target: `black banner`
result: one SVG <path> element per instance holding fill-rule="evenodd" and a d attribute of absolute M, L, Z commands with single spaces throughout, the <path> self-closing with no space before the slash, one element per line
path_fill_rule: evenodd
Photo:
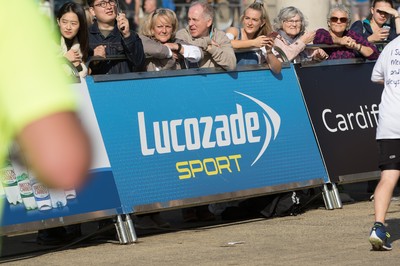
<path fill-rule="evenodd" d="M 327 62 L 316 66 L 295 66 L 300 84 L 311 119 L 327 169 L 330 180 L 336 183 L 344 180 L 338 177 L 376 171 L 379 171 L 377 148 L 375 137 L 378 118 L 378 112 L 383 86 L 371 82 L 371 74 L 375 62 L 334 64 Z M 352 181 L 346 177 L 346 182 Z"/>

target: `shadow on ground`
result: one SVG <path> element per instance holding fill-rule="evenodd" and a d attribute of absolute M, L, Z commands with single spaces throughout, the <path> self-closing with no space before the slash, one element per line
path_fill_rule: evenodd
<path fill-rule="evenodd" d="M 12 261 L 18 261 L 35 257 L 45 254 L 70 249 L 76 249 L 82 247 L 100 245 L 106 243 L 114 243 L 118 245 L 120 244 L 113 235 L 108 233 L 113 228 L 112 224 L 109 228 L 108 232 L 103 230 L 100 233 L 97 228 L 97 222 L 88 222 L 81 225 L 83 236 L 68 243 L 63 243 L 63 245 L 53 246 L 40 245 L 36 243 L 36 232 L 17 236 L 3 236 L 0 263 L 4 263 Z M 201 221 L 186 223 L 183 222 L 181 209 L 176 210 L 161 212 L 163 218 L 171 224 L 171 228 L 159 228 L 144 230 L 137 229 L 136 232 L 139 239 L 148 236 L 158 234 L 173 233 L 179 231 L 187 231 L 191 230 L 196 231 L 203 230 L 207 227 L 217 227 L 228 226 L 240 223 L 249 223 L 261 219 L 265 219 L 260 216 L 252 216 L 248 217 L 244 216 L 237 219 L 224 220 L 217 216 L 214 221 Z M 346 194 L 353 200 L 348 203 L 368 200 L 370 195 L 366 190 L 366 185 L 362 183 L 341 186 L 341 192 Z M 316 193 L 313 199 L 308 203 L 302 211 L 305 212 L 312 209 L 321 208 L 325 208 L 321 194 Z M 400 239 L 400 232 L 395 228 L 399 228 L 400 223 L 400 219 L 392 219 L 388 221 L 388 230 L 395 233 L 391 237 L 393 241 Z"/>

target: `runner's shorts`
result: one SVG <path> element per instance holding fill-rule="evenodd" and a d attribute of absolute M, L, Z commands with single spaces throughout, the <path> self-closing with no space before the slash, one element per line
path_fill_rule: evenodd
<path fill-rule="evenodd" d="M 400 139 L 380 139 L 378 140 L 377 141 L 378 145 L 379 159 L 379 167 L 382 171 L 385 170 L 400 170 Z"/>

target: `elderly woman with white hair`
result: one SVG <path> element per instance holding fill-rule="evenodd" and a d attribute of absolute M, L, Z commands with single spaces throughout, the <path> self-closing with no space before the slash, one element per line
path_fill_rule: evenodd
<path fill-rule="evenodd" d="M 350 22 L 350 12 L 347 7 L 339 4 L 331 8 L 328 14 L 327 21 L 329 30 L 322 29 L 318 29 L 315 36 L 314 41 L 315 44 L 320 44 L 337 45 L 332 47 L 323 49 L 329 54 L 329 59 L 346 59 L 359 57 L 373 60 L 378 59 L 379 53 L 375 45 L 372 44 L 359 34 L 354 31 L 348 29 Z"/>
<path fill-rule="evenodd" d="M 291 6 L 281 9 L 274 21 L 273 28 L 279 33 L 274 42 L 274 46 L 280 48 L 285 54 L 289 61 L 316 60 L 320 61 L 326 59 L 328 56 L 324 50 L 319 48 L 306 48 L 306 44 L 312 43 L 315 35 L 315 31 L 309 32 L 305 31 L 307 24 L 308 24 L 302 12 L 298 8 Z"/>

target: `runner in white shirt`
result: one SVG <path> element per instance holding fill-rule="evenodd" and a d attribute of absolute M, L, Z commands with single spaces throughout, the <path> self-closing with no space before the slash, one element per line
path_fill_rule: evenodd
<path fill-rule="evenodd" d="M 384 88 L 379 109 L 379 120 L 376 138 L 378 143 L 379 153 L 379 166 L 381 170 L 381 179 L 374 193 L 375 197 L 374 205 L 375 209 L 375 223 L 370 234 L 369 240 L 374 250 L 391 250 L 392 248 L 389 241 L 390 235 L 388 234 L 384 225 L 386 214 L 390 203 L 394 188 L 396 185 L 400 175 L 400 48 L 400 37 L 399 36 L 387 45 L 380 55 L 374 67 L 371 78 L 373 82 L 384 84 Z"/>

